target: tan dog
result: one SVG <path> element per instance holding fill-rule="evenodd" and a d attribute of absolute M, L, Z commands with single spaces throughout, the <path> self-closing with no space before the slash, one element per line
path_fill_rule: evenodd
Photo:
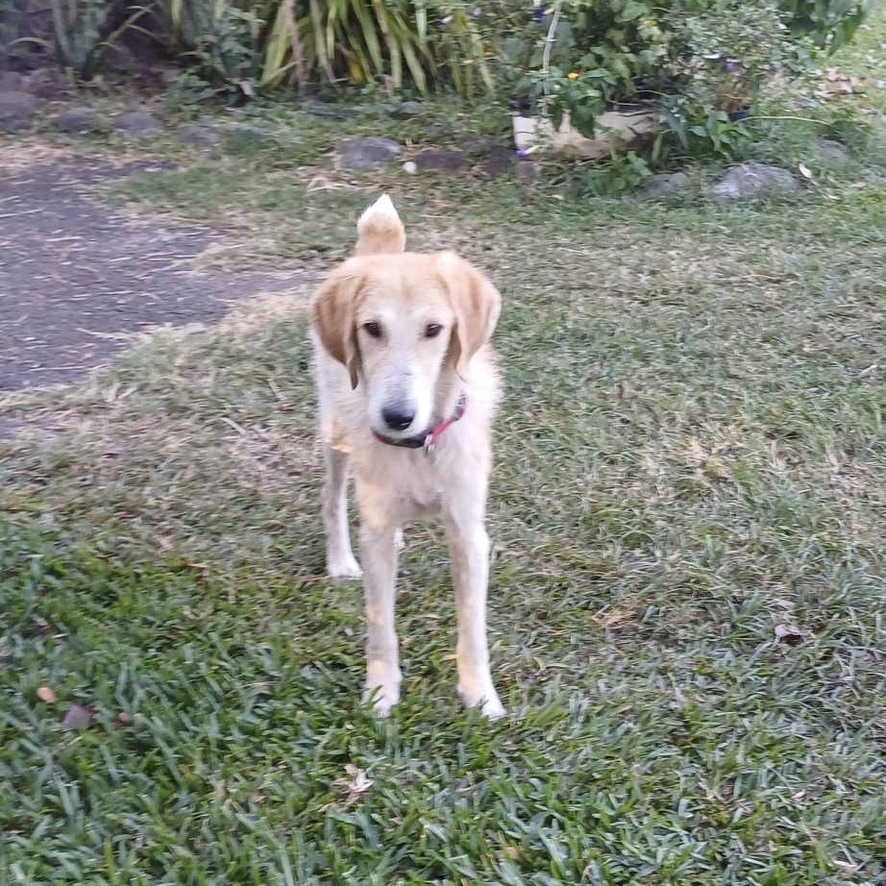
<path fill-rule="evenodd" d="M 490 548 L 484 524 L 488 478 L 491 464 L 490 426 L 499 396 L 499 381 L 488 342 L 499 318 L 501 298 L 494 286 L 472 265 L 451 253 L 423 254 L 405 253 L 405 229 L 390 199 L 383 195 L 359 219 L 356 256 L 339 265 L 312 298 L 312 315 L 321 424 L 326 463 L 323 509 L 328 575 L 337 578 L 357 578 L 362 574 L 350 544 L 347 515 L 347 479 L 351 466 L 361 515 L 360 545 L 367 620 L 367 670 L 364 695 L 382 715 L 398 702 L 401 677 L 394 620 L 398 548 L 402 525 L 416 519 L 441 516 L 447 529 L 458 613 L 457 669 L 459 694 L 467 706 L 480 706 L 489 718 L 505 713 L 491 680 L 486 634 L 486 599 Z"/>

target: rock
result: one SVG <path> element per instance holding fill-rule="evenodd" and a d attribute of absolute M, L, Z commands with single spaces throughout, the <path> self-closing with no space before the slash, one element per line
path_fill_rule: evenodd
<path fill-rule="evenodd" d="M 417 169 L 416 164 L 412 161 L 407 161 L 402 164 L 402 170 L 409 175 L 413 175 L 417 173 Z"/>
<path fill-rule="evenodd" d="M 769 195 L 791 193 L 799 190 L 800 184 L 791 172 L 781 167 L 754 162 L 750 162 L 731 168 L 711 189 L 712 196 L 724 199 L 736 199 L 764 197 Z"/>
<path fill-rule="evenodd" d="M 525 184 L 536 184 L 540 179 L 541 175 L 539 167 L 531 161 L 527 160 L 522 160 L 516 163 L 515 170 L 516 176 L 519 181 Z"/>
<path fill-rule="evenodd" d="M 301 107 L 313 116 L 344 120 L 353 118 L 360 115 L 362 109 L 352 106 L 339 103 L 330 103 L 311 99 L 303 101 Z"/>
<path fill-rule="evenodd" d="M 74 107 L 60 113 L 53 118 L 52 123 L 55 128 L 63 132 L 72 133 L 83 133 L 98 130 L 101 126 L 101 117 L 95 109 L 88 107 Z"/>
<path fill-rule="evenodd" d="M 25 91 L 26 87 L 26 78 L 14 71 L 0 71 L 0 92 L 21 91 Z"/>
<path fill-rule="evenodd" d="M 0 131 L 13 132 L 21 129 L 27 126 L 36 110 L 38 103 L 38 99 L 28 93 L 16 91 L 0 92 Z"/>
<path fill-rule="evenodd" d="M 343 140 L 338 147 L 338 156 L 340 165 L 345 168 L 358 169 L 373 169 L 382 168 L 397 158 L 401 152 L 401 146 L 396 142 L 387 138 L 375 137 L 359 137 Z"/>
<path fill-rule="evenodd" d="M 428 149 L 422 151 L 413 158 L 419 172 L 433 171 L 455 173 L 463 171 L 468 165 L 468 158 L 463 152 L 458 150 Z"/>
<path fill-rule="evenodd" d="M 220 143 L 221 137 L 217 130 L 210 126 L 195 124 L 187 124 L 181 126 L 178 130 L 178 136 L 180 140 L 186 144 L 201 146 L 214 146 Z"/>
<path fill-rule="evenodd" d="M 840 142 L 832 139 L 819 139 L 815 148 L 820 159 L 827 163 L 838 165 L 848 162 L 851 158 L 851 153 L 849 148 Z"/>
<path fill-rule="evenodd" d="M 260 126 L 247 123 L 236 122 L 225 125 L 226 135 L 232 136 L 248 138 L 267 139 L 273 135 L 270 131 Z"/>
<path fill-rule="evenodd" d="M 664 173 L 653 175 L 642 182 L 637 189 L 637 195 L 647 199 L 657 199 L 680 191 L 690 183 L 690 178 L 685 172 L 677 172 L 673 173 Z"/>
<path fill-rule="evenodd" d="M 418 101 L 404 101 L 390 111 L 390 115 L 397 119 L 406 119 L 422 115 L 425 111 L 425 107 L 423 103 Z"/>
<path fill-rule="evenodd" d="M 482 170 L 485 176 L 489 178 L 494 178 L 508 173 L 512 171 L 516 162 L 516 155 L 514 151 L 501 145 L 494 145 L 482 166 Z"/>
<path fill-rule="evenodd" d="M 491 137 L 480 137 L 461 144 L 461 148 L 468 156 L 477 158 L 485 156 L 503 147 L 499 140 Z"/>
<path fill-rule="evenodd" d="M 131 136 L 140 136 L 156 134 L 162 130 L 162 125 L 155 117 L 144 111 L 132 111 L 120 115 L 113 123 L 114 129 Z"/>
<path fill-rule="evenodd" d="M 68 96 L 71 91 L 69 82 L 65 80 L 63 73 L 56 67 L 42 68 L 34 71 L 28 76 L 27 91 L 42 99 L 51 100 L 59 100 Z"/>

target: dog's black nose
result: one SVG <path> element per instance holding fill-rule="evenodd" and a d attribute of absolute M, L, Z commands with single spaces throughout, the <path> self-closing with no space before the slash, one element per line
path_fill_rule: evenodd
<path fill-rule="evenodd" d="M 404 430 L 409 427 L 415 417 L 415 412 L 402 407 L 390 407 L 382 409 L 382 417 L 388 427 L 393 430 L 400 431 Z"/>

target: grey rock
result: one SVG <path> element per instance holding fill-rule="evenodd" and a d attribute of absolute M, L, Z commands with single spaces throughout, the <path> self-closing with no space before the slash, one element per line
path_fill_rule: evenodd
<path fill-rule="evenodd" d="M 61 100 L 71 93 L 70 84 L 58 68 L 43 68 L 32 72 L 27 79 L 27 91 L 42 99 L 53 100 Z"/>
<path fill-rule="evenodd" d="M 373 169 L 382 168 L 397 158 L 401 152 L 401 147 L 396 141 L 379 137 L 359 137 L 347 139 L 339 143 L 338 149 L 339 161 L 344 168 L 361 169 Z"/>
<path fill-rule="evenodd" d="M 131 111 L 121 115 L 115 120 L 113 125 L 115 129 L 131 136 L 139 136 L 156 134 L 162 130 L 162 125 L 155 117 L 144 111 Z"/>
<path fill-rule="evenodd" d="M 14 71 L 0 71 L 0 92 L 17 91 L 26 91 L 26 78 Z"/>
<path fill-rule="evenodd" d="M 303 109 L 313 116 L 344 120 L 360 116 L 362 113 L 362 108 L 339 103 L 331 103 L 310 99 L 303 102 L 301 106 Z"/>
<path fill-rule="evenodd" d="M 781 167 L 754 162 L 750 162 L 731 168 L 711 189 L 711 193 L 714 197 L 724 199 L 739 199 L 764 197 L 769 195 L 791 193 L 797 191 L 801 185 L 791 172 Z"/>
<path fill-rule="evenodd" d="M 830 164 L 837 165 L 848 162 L 851 158 L 850 148 L 838 141 L 830 139 L 821 139 L 817 142 L 816 149 L 817 153 L 820 159 Z"/>
<path fill-rule="evenodd" d="M 28 93 L 16 91 L 0 92 L 0 131 L 14 132 L 27 126 L 36 110 L 38 103 L 38 99 Z"/>
<path fill-rule="evenodd" d="M 494 145 L 482 165 L 482 172 L 489 178 L 493 178 L 510 173 L 514 169 L 516 161 L 516 155 L 514 151 L 501 145 Z"/>
<path fill-rule="evenodd" d="M 102 121 L 99 112 L 89 107 L 74 107 L 60 113 L 53 118 L 52 123 L 55 128 L 63 132 L 74 133 L 81 133 L 93 131 L 99 129 Z"/>
<path fill-rule="evenodd" d="M 690 183 L 690 178 L 685 172 L 677 172 L 673 173 L 663 173 L 654 175 L 644 180 L 637 189 L 637 195 L 647 199 L 657 199 L 680 191 Z"/>
<path fill-rule="evenodd" d="M 461 149 L 470 157 L 483 157 L 503 147 L 500 141 L 494 138 L 488 137 L 480 137 L 466 142 L 461 145 Z"/>
<path fill-rule="evenodd" d="M 419 172 L 431 171 L 455 173 L 463 171 L 468 165 L 468 159 L 464 152 L 458 150 L 426 149 L 415 155 L 414 161 Z"/>
<path fill-rule="evenodd" d="M 268 130 L 260 126 L 247 123 L 235 122 L 226 125 L 225 130 L 227 135 L 249 138 L 267 138 L 272 135 Z"/>
<path fill-rule="evenodd" d="M 541 171 L 537 164 L 529 160 L 522 160 L 516 163 L 515 169 L 517 180 L 525 184 L 535 184 L 541 179 Z"/>
<path fill-rule="evenodd" d="M 397 106 L 390 112 L 391 116 L 397 119 L 406 119 L 422 115 L 425 111 L 425 106 L 422 102 L 416 101 L 404 101 Z"/>
<path fill-rule="evenodd" d="M 211 126 L 195 124 L 187 124 L 181 126 L 178 131 L 178 136 L 181 141 L 187 144 L 199 146 L 214 146 L 219 144 L 221 140 L 221 136 L 217 130 Z"/>

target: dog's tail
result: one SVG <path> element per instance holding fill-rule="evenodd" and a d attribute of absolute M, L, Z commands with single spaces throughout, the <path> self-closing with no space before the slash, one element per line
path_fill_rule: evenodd
<path fill-rule="evenodd" d="M 359 255 L 401 253 L 405 251 L 406 236 L 403 224 L 389 196 L 383 195 L 364 211 L 357 224 L 358 238 L 355 251 Z"/>

